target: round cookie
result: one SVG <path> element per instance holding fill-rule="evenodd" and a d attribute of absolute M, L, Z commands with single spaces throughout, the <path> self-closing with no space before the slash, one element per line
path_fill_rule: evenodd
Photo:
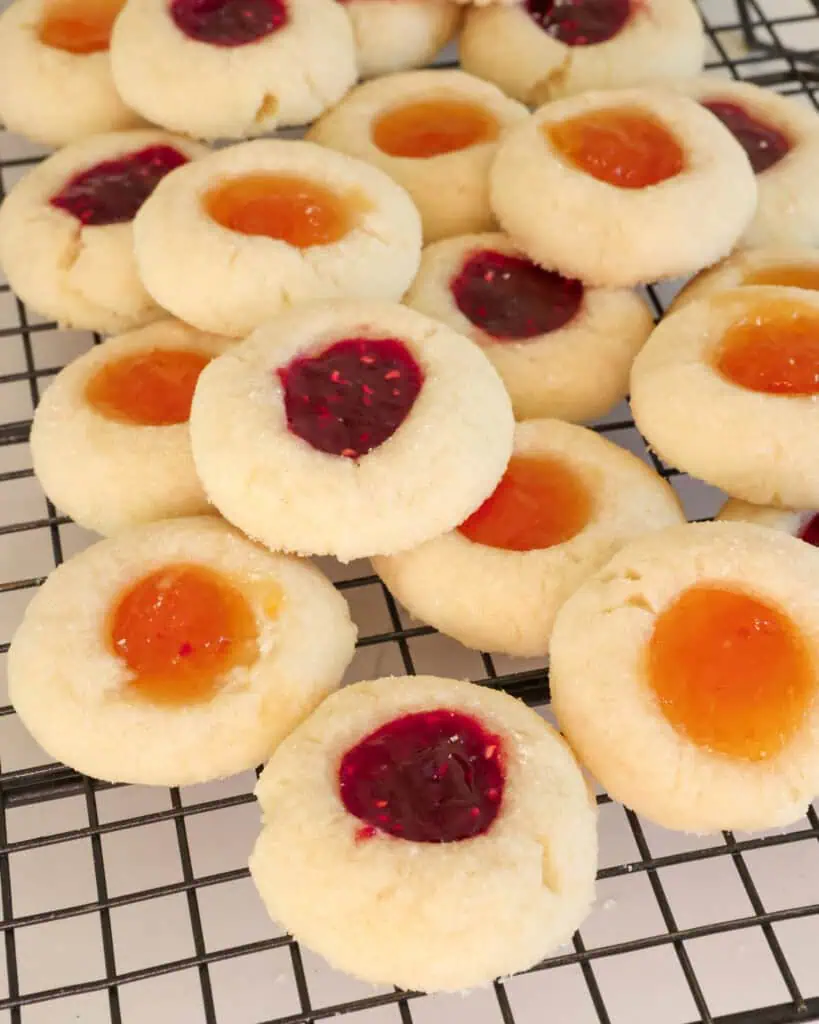
<path fill-rule="evenodd" d="M 462 9 L 456 0 L 341 0 L 351 20 L 355 40 L 357 64 L 360 76 L 366 78 L 422 67 L 429 63 L 443 47 L 453 39 L 461 22 Z"/>
<path fill-rule="evenodd" d="M 275 128 L 306 124 L 341 99 L 357 78 L 352 28 L 342 8 L 333 0 L 208 0 L 128 0 L 115 26 L 111 47 L 112 68 L 117 87 L 127 102 L 147 118 L 170 129 L 206 139 L 239 138 L 264 134 Z"/>
<path fill-rule="evenodd" d="M 458 70 L 425 70 L 397 74 L 360 85 L 312 127 L 307 137 L 325 146 L 342 151 L 378 166 L 408 190 L 421 214 L 425 242 L 466 233 L 490 230 L 496 226 L 489 204 L 489 169 L 506 129 L 528 118 L 526 109 L 492 85 Z"/>
<path fill-rule="evenodd" d="M 738 523 L 690 524 L 638 540 L 622 550 L 565 603 L 554 626 L 550 663 L 552 705 L 561 729 L 576 753 L 612 797 L 665 827 L 693 832 L 764 829 L 787 825 L 802 815 L 819 788 L 819 552 L 792 538 L 758 526 Z"/>
<path fill-rule="evenodd" d="M 478 343 L 498 371 L 510 395 L 517 419 L 552 417 L 570 421 L 589 421 L 604 415 L 627 394 L 630 365 L 654 326 L 648 305 L 633 291 L 587 288 L 579 281 L 542 269 L 527 259 L 507 236 L 496 232 L 445 239 L 427 247 L 422 254 L 421 268 L 405 299 L 406 304 L 444 323 Z"/>
<path fill-rule="evenodd" d="M 583 776 L 563 740 L 538 714 L 508 695 L 466 682 L 423 676 L 362 681 L 332 696 L 279 747 L 255 789 L 263 812 L 263 827 L 250 858 L 251 875 L 272 918 L 337 968 L 370 982 L 426 991 L 458 991 L 531 966 L 569 939 L 588 911 L 593 898 L 597 856 L 596 808 Z"/>
<path fill-rule="evenodd" d="M 141 210 L 135 225 L 135 252 L 142 279 L 155 300 L 179 318 L 203 330 L 241 338 L 286 308 L 316 299 L 351 297 L 399 300 L 414 277 L 420 260 L 421 232 L 418 213 L 406 192 L 375 167 L 303 141 L 257 140 L 216 152 L 163 183 Z"/>
<path fill-rule="evenodd" d="M 717 517 L 719 521 L 736 521 L 753 523 L 790 534 L 814 546 L 819 547 L 819 514 L 814 510 L 797 510 L 755 505 L 736 499 L 729 499 L 722 507 Z"/>
<path fill-rule="evenodd" d="M 493 491 L 510 457 L 514 425 L 510 404 L 499 377 L 477 347 L 444 326 L 403 307 L 377 303 L 339 302 L 312 305 L 283 315 L 258 330 L 248 340 L 212 362 L 201 374 L 190 417 L 196 469 L 212 502 L 226 518 L 273 549 L 308 554 L 333 554 L 343 561 L 410 548 L 455 527 Z"/>
<path fill-rule="evenodd" d="M 758 204 L 755 216 L 741 239 L 742 244 L 748 246 L 819 246 L 819 201 L 815 187 L 815 169 L 819 160 L 819 115 L 810 103 L 802 103 L 753 84 L 703 76 L 685 85 L 686 92 L 706 107 L 729 129 L 745 150 L 757 176 Z"/>
<path fill-rule="evenodd" d="M 64 326 L 113 333 L 133 329 L 165 315 L 146 291 L 138 275 L 133 253 L 133 217 L 159 180 L 179 166 L 204 154 L 207 150 L 190 140 L 158 131 L 150 130 L 98 135 L 67 146 L 33 168 L 12 189 L 0 209 L 0 263 L 13 290 L 32 309 Z"/>
<path fill-rule="evenodd" d="M 819 507 L 819 471 L 813 441 L 819 425 L 819 295 L 805 290 L 767 287 L 748 287 L 691 302 L 659 324 L 634 363 L 631 378 L 631 408 L 638 427 L 663 460 L 739 498 L 756 504 L 803 508 Z"/>
<path fill-rule="evenodd" d="M 806 247 L 780 246 L 757 249 L 740 249 L 716 265 L 699 272 L 677 295 L 668 312 L 675 312 L 690 301 L 742 287 L 751 286 L 795 287 L 819 292 L 819 250 Z"/>
<path fill-rule="evenodd" d="M 373 567 L 396 598 L 416 617 L 471 648 L 516 656 L 531 657 L 547 654 L 554 617 L 567 597 L 623 544 L 644 533 L 679 524 L 684 518 L 673 489 L 636 456 L 585 428 L 553 420 L 533 420 L 517 425 L 512 460 L 492 497 L 455 530 L 413 550 L 373 560 Z"/>
<path fill-rule="evenodd" d="M 114 86 L 108 49 L 111 27 L 125 0 L 14 0 L 0 15 L 0 118 L 7 128 L 48 146 L 62 146 L 94 134 L 144 126 L 142 118 L 124 103 Z"/>
<path fill-rule="evenodd" d="M 589 90 L 646 86 L 687 78 L 700 72 L 705 59 L 705 39 L 701 20 L 694 0 L 577 0 L 525 0 L 519 3 L 475 7 L 468 12 L 460 41 L 461 62 L 465 70 L 498 85 L 506 94 L 533 106 Z"/>
<path fill-rule="evenodd" d="M 510 130 L 500 146 L 490 174 L 491 206 L 502 227 L 533 261 L 596 286 L 622 287 L 690 273 L 728 254 L 754 215 L 757 183 L 743 148 L 717 120 L 691 99 L 670 92 L 635 90 L 592 92 L 546 105 L 524 123 Z"/>
<path fill-rule="evenodd" d="M 345 601 L 314 566 L 263 550 L 213 516 L 152 523 L 98 543 L 57 568 L 31 601 L 9 651 L 9 693 L 17 712 L 38 743 L 55 758 L 85 774 L 111 781 L 172 786 L 206 781 L 249 769 L 266 760 L 277 745 L 340 681 L 353 653 L 355 633 Z"/>
<path fill-rule="evenodd" d="M 86 528 L 105 534 L 154 520 L 207 513 L 210 507 L 195 471 L 191 450 L 188 420 L 195 385 L 204 365 L 227 349 L 229 340 L 200 332 L 175 320 L 163 320 L 95 346 L 62 370 L 48 387 L 35 412 L 31 435 L 33 467 L 43 489 L 56 506 Z"/>

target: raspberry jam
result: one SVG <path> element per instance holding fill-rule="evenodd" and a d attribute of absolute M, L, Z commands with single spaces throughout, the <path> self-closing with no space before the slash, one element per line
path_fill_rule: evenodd
<path fill-rule="evenodd" d="M 330 454 L 355 459 L 382 445 L 394 434 L 409 414 L 423 384 L 423 372 L 407 347 L 396 338 L 372 339 L 355 338 L 336 342 L 318 355 L 298 357 L 277 373 L 283 387 L 286 414 L 289 430 L 316 449 Z"/>
<path fill-rule="evenodd" d="M 505 782 L 501 738 L 487 731 L 475 718 L 459 712 L 443 709 L 405 715 L 392 721 L 370 734 L 344 755 L 339 768 L 340 797 L 348 812 L 369 826 L 362 834 L 362 838 L 380 831 L 401 839 L 424 843 L 455 842 L 487 833 L 500 810 Z"/>
<path fill-rule="evenodd" d="M 726 329 L 716 354 L 715 367 L 723 376 L 736 385 L 756 392 L 797 397 L 819 394 L 819 313 L 808 307 L 801 307 L 782 302 L 761 307 Z"/>
<path fill-rule="evenodd" d="M 126 590 L 119 598 L 111 614 L 109 625 L 111 648 L 135 675 L 130 684 L 138 696 L 156 703 L 179 704 L 200 702 L 212 698 L 225 674 L 235 667 L 250 665 L 258 656 L 256 619 L 244 595 L 224 575 L 203 566 L 183 563 L 164 567 L 145 576 Z"/>
<path fill-rule="evenodd" d="M 702 104 L 717 117 L 743 147 L 756 174 L 760 174 L 781 161 L 792 150 L 792 144 L 785 134 L 773 126 L 757 119 L 736 103 L 727 101 L 710 101 Z"/>
<path fill-rule="evenodd" d="M 538 456 L 513 456 L 502 479 L 493 493 L 458 529 L 461 534 L 474 543 L 496 548 L 521 552 L 543 549 L 566 542 L 583 530 L 590 520 L 593 509 L 592 497 L 586 485 L 572 469 L 558 458 L 538 454 Z"/>
<path fill-rule="evenodd" d="M 173 0 L 170 7 L 171 16 L 179 30 L 195 41 L 222 47 L 238 47 L 253 43 L 274 33 L 288 23 L 288 11 L 284 0 Z"/>
<path fill-rule="evenodd" d="M 632 13 L 632 0 L 527 0 L 526 9 L 529 15 L 538 26 L 551 37 L 569 46 L 582 46 L 598 44 L 613 38 L 624 28 Z"/>
<path fill-rule="evenodd" d="M 579 169 L 600 181 L 623 189 L 639 189 L 658 184 L 679 174 L 685 166 L 684 153 L 677 139 L 654 117 L 637 109 L 620 109 L 608 108 L 590 112 L 564 121 L 544 125 L 543 130 L 547 138 L 559 153 Z"/>
<path fill-rule="evenodd" d="M 283 241 L 298 248 L 331 244 L 343 238 L 353 226 L 354 211 L 351 204 L 325 186 L 297 176 L 257 173 L 229 179 L 211 189 L 204 199 L 205 210 L 212 219 L 226 229 L 247 235 L 260 235 Z"/>
<path fill-rule="evenodd" d="M 375 121 L 372 132 L 373 141 L 381 151 L 393 157 L 412 158 L 428 158 L 464 149 L 482 143 L 493 141 L 499 136 L 500 126 L 497 118 L 484 107 L 475 103 L 456 99 L 436 99 L 414 102 L 388 110 Z"/>
<path fill-rule="evenodd" d="M 93 166 L 71 178 L 60 191 L 51 197 L 49 204 L 70 214 L 86 226 L 103 226 L 131 221 L 162 179 L 174 169 L 188 162 L 188 158 L 176 149 L 166 145 L 155 145 Z"/>
<path fill-rule="evenodd" d="M 88 382 L 85 394 L 86 401 L 99 413 L 111 420 L 141 426 L 166 426 L 186 422 L 189 418 L 193 395 L 199 376 L 210 358 L 194 351 L 157 349 L 152 351 L 140 352 L 103 365 Z"/>
<path fill-rule="evenodd" d="M 787 287 L 793 287 L 808 290 L 819 291 L 819 266 L 807 266 L 779 264 L 749 273 L 744 279 L 743 284 L 748 285 Z"/>
<path fill-rule="evenodd" d="M 114 22 L 124 5 L 126 0 L 52 0 L 46 5 L 44 17 L 38 28 L 38 37 L 41 43 L 52 48 L 79 55 L 85 55 L 108 50 Z"/>
<path fill-rule="evenodd" d="M 808 648 L 793 622 L 778 608 L 741 590 L 714 584 L 701 584 L 685 589 L 657 619 L 647 650 L 648 680 L 669 723 L 698 746 L 736 758 L 758 761 L 775 755 L 786 746 L 801 725 L 813 697 L 816 683 Z"/>
<path fill-rule="evenodd" d="M 581 282 L 563 277 L 558 273 L 544 270 L 525 258 L 487 250 L 472 253 L 450 284 L 450 289 L 459 309 L 470 322 L 498 341 L 524 340 L 558 330 L 568 324 L 579 313 L 585 291 Z"/>
<path fill-rule="evenodd" d="M 812 545 L 819 547 L 819 512 L 810 517 L 802 527 L 798 534 L 799 538 Z"/>

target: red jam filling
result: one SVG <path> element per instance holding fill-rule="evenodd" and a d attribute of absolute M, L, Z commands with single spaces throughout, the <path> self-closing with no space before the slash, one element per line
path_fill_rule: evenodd
<path fill-rule="evenodd" d="M 276 372 L 284 389 L 285 410 L 290 431 L 318 450 L 334 455 L 355 459 L 380 446 L 392 436 L 409 414 L 423 384 L 423 372 L 406 346 L 396 338 L 372 339 L 355 338 L 338 341 L 316 356 L 301 356 Z"/>
<path fill-rule="evenodd" d="M 177 27 L 190 38 L 202 43 L 225 47 L 237 47 L 253 43 L 272 34 L 288 23 L 288 11 L 284 0 L 173 0 L 169 11 Z"/>
<path fill-rule="evenodd" d="M 45 15 L 38 29 L 38 37 L 41 43 L 52 48 L 79 55 L 84 55 L 108 50 L 113 25 L 126 0 L 52 0 L 46 6 Z"/>
<path fill-rule="evenodd" d="M 131 221 L 163 177 L 176 168 L 188 162 L 188 158 L 177 150 L 167 145 L 155 145 L 119 158 L 101 162 L 76 175 L 57 193 L 51 197 L 49 204 L 70 214 L 86 226 L 103 226 Z"/>
<path fill-rule="evenodd" d="M 157 349 L 120 358 L 101 367 L 88 382 L 85 395 L 87 403 L 108 419 L 141 426 L 166 426 L 186 422 L 189 418 L 194 391 L 200 374 L 209 361 L 209 357 L 196 352 L 181 350 Z"/>
<path fill-rule="evenodd" d="M 819 513 L 812 516 L 802 528 L 798 534 L 799 538 L 812 545 L 819 547 Z"/>
<path fill-rule="evenodd" d="M 256 620 L 247 600 L 231 581 L 219 573 L 203 566 L 183 563 L 156 570 L 135 583 L 121 595 L 111 613 L 109 631 L 111 647 L 134 674 L 131 686 L 139 696 L 157 703 L 180 704 L 200 702 L 212 698 L 225 674 L 235 667 L 250 665 L 258 656 Z"/>
<path fill-rule="evenodd" d="M 408 158 L 429 158 L 460 150 L 497 139 L 501 127 L 496 117 L 484 107 L 476 103 L 455 99 L 434 99 L 414 102 L 387 111 L 374 122 L 372 135 L 375 145 L 383 152 L 393 157 Z"/>
<path fill-rule="evenodd" d="M 657 619 L 648 647 L 648 680 L 668 721 L 697 745 L 736 758 L 757 761 L 773 756 L 783 749 L 800 727 L 815 693 L 815 678 L 808 649 L 795 624 L 781 610 L 756 597 L 724 585 L 702 584 L 685 589 Z"/>
<path fill-rule="evenodd" d="M 746 153 L 756 174 L 761 174 L 782 160 L 792 150 L 792 144 L 785 134 L 773 126 L 757 119 L 736 103 L 727 101 L 709 101 L 702 104 L 722 122 L 742 146 Z"/>
<path fill-rule="evenodd" d="M 564 278 L 558 273 L 544 270 L 525 258 L 485 250 L 471 254 L 449 286 L 459 310 L 477 327 L 498 340 L 523 340 L 552 332 L 566 326 L 577 314 L 583 301 L 584 289 L 580 281 Z"/>
<path fill-rule="evenodd" d="M 476 719 L 462 713 L 444 709 L 403 715 L 372 733 L 345 754 L 339 768 L 340 796 L 348 812 L 369 826 L 359 834 L 364 838 L 380 831 L 401 839 L 425 843 L 456 842 L 486 833 L 500 811 L 505 779 L 500 736 L 488 733 Z"/>
<path fill-rule="evenodd" d="M 632 0 L 527 0 L 526 9 L 529 15 L 540 28 L 553 38 L 569 46 L 582 46 L 598 44 L 613 38 L 624 28 L 632 13 Z"/>

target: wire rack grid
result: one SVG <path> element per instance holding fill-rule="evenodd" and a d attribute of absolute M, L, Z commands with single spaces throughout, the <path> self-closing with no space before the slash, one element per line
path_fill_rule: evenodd
<path fill-rule="evenodd" d="M 819 1019 L 819 821 L 815 806 L 791 829 L 768 834 L 697 837 L 670 833 L 641 820 L 600 792 L 601 862 L 596 909 L 569 945 L 531 971 L 463 996 L 433 997 L 369 987 L 337 973 L 269 922 L 253 892 L 245 861 L 259 824 L 252 796 L 254 773 L 185 790 L 111 786 L 79 775 L 49 759 L 28 737 L 8 703 L 3 680 L 0 688 L 0 1024 L 142 1024 L 303 1024 L 343 1014 L 345 1024 L 441 1024 L 458 1019 L 483 1024 L 623 1024 L 786 1024 Z M 31 595 L 52 567 L 94 539 L 51 507 L 33 479 L 27 442 L 32 413 L 44 388 L 63 364 L 99 338 L 59 329 L 24 308 L 0 279 L 0 657 L 5 661 L 10 637 Z M 548 715 L 548 674 L 544 662 L 523 662 L 471 652 L 408 619 L 366 565 L 325 565 L 350 603 L 361 634 L 349 679 L 416 671 L 465 676 L 516 695 Z M 767 85 L 815 104 L 816 71 L 804 54 L 819 49 L 819 7 L 814 0 L 700 0 L 710 42 L 710 71 Z M 714 514 L 720 495 L 660 464 L 641 440 L 625 405 L 595 428 L 650 461 L 676 487 L 692 519 Z M 43 153 L 0 131 L 0 197 Z M 648 290 L 659 317 L 674 289 Z"/>

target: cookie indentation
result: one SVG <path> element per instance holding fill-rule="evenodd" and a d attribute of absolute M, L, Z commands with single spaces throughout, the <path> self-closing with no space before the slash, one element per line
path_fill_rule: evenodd
<path fill-rule="evenodd" d="M 142 426 L 167 426 L 188 421 L 194 391 L 199 375 L 209 361 L 209 357 L 197 352 L 186 350 L 156 349 L 152 351 L 138 352 L 103 365 L 88 382 L 85 395 L 87 402 L 104 417 L 119 422 Z"/>
<path fill-rule="evenodd" d="M 176 26 L 186 35 L 195 41 L 221 47 L 238 47 L 253 43 L 272 34 L 288 23 L 288 10 L 283 0 L 173 0 L 170 12 Z"/>
<path fill-rule="evenodd" d="M 779 163 L 792 149 L 792 144 L 785 134 L 776 127 L 753 116 L 739 104 L 733 102 L 713 100 L 702 104 L 722 122 L 742 146 L 746 153 L 756 174 L 760 174 Z"/>
<path fill-rule="evenodd" d="M 79 55 L 85 55 L 108 50 L 113 24 L 126 0 L 57 0 L 48 5 L 45 16 L 38 29 L 39 40 L 46 46 Z"/>
<path fill-rule="evenodd" d="M 526 9 L 533 21 L 550 36 L 568 46 L 585 46 L 599 44 L 613 38 L 623 30 L 632 13 L 632 0 L 527 0 Z"/>
<path fill-rule="evenodd" d="M 465 100 L 440 98 L 408 103 L 391 109 L 382 114 L 374 123 L 372 135 L 375 145 L 388 156 L 408 158 L 428 158 L 465 149 L 478 144 L 493 141 L 499 136 L 500 122 L 491 112 L 479 104 Z"/>

